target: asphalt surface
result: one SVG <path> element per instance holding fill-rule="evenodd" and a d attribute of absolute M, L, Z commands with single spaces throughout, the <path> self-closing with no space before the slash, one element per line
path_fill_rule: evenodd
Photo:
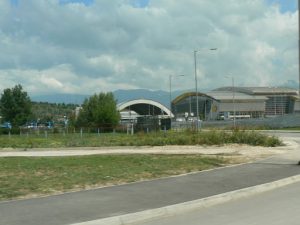
<path fill-rule="evenodd" d="M 149 222 L 139 223 L 145 225 L 200 225 L 240 225 L 261 224 L 284 225 L 299 225 L 300 217 L 299 208 L 300 202 L 300 198 L 299 194 L 300 190 L 300 182 L 299 182 L 268 192 L 258 194 L 249 198 L 244 198 L 207 208 L 203 208 L 186 213 L 177 215 L 170 217 L 160 218 Z"/>
<path fill-rule="evenodd" d="M 0 225 L 46 225 L 69 224 L 87 221 L 146 210 L 184 202 L 211 196 L 223 193 L 274 181 L 288 177 L 300 174 L 300 167 L 296 165 L 299 160 L 299 152 L 293 152 L 282 159 L 279 157 L 258 162 L 197 173 L 181 176 L 117 186 L 97 189 L 41 198 L 7 202 L 0 202 Z M 296 134 L 296 138 L 300 137 Z"/>

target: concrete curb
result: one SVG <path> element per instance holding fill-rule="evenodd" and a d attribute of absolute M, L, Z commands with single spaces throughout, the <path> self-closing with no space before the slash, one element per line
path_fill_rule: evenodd
<path fill-rule="evenodd" d="M 208 207 L 234 200 L 247 197 L 268 191 L 288 185 L 293 183 L 300 182 L 300 175 L 290 177 L 286 178 L 276 181 L 255 186 L 242 189 L 221 194 L 201 199 L 186 202 L 168 206 L 154 209 L 147 210 L 139 212 L 133 213 L 117 216 L 105 218 L 97 220 L 73 224 L 71 225 L 127 225 L 137 223 L 145 222 L 153 219 L 157 219 L 161 217 L 165 217 L 180 214 L 194 210 Z"/>

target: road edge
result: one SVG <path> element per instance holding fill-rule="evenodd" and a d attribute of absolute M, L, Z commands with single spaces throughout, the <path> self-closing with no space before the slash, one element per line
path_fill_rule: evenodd
<path fill-rule="evenodd" d="M 198 209 L 209 207 L 219 204 L 228 202 L 234 200 L 251 196 L 257 194 L 273 190 L 277 188 L 283 187 L 293 183 L 300 182 L 300 175 L 297 175 L 275 181 L 246 188 L 224 193 L 204 198 L 163 207 L 152 209 L 147 210 L 139 212 L 110 217 L 91 221 L 70 224 L 73 225 L 127 225 L 131 224 L 144 222 L 163 217 L 172 216 L 184 213 Z"/>

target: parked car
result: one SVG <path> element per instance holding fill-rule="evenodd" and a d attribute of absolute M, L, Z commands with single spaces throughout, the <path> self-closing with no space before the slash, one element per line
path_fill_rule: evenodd
<path fill-rule="evenodd" d="M 9 122 L 4 122 L 4 123 L 0 125 L 0 128 L 4 128 L 11 129 L 12 127 L 11 123 Z"/>

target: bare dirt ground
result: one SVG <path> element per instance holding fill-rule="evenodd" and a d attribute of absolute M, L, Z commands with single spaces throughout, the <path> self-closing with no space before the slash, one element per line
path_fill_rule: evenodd
<path fill-rule="evenodd" d="M 51 149 L 47 148 L 41 149 L 20 149 L 4 148 L 0 149 L 0 157 L 15 157 L 19 156 L 32 157 L 43 157 L 66 156 L 98 155 L 106 154 L 194 154 L 222 156 L 235 158 L 242 162 L 247 162 L 269 157 L 274 155 L 281 154 L 297 149 L 298 144 L 292 140 L 286 139 L 284 141 L 285 146 L 277 147 L 266 147 L 242 145 L 236 144 L 220 146 L 156 146 L 152 147 L 148 146 L 140 147 L 113 147 L 91 148 L 71 148 Z"/>

